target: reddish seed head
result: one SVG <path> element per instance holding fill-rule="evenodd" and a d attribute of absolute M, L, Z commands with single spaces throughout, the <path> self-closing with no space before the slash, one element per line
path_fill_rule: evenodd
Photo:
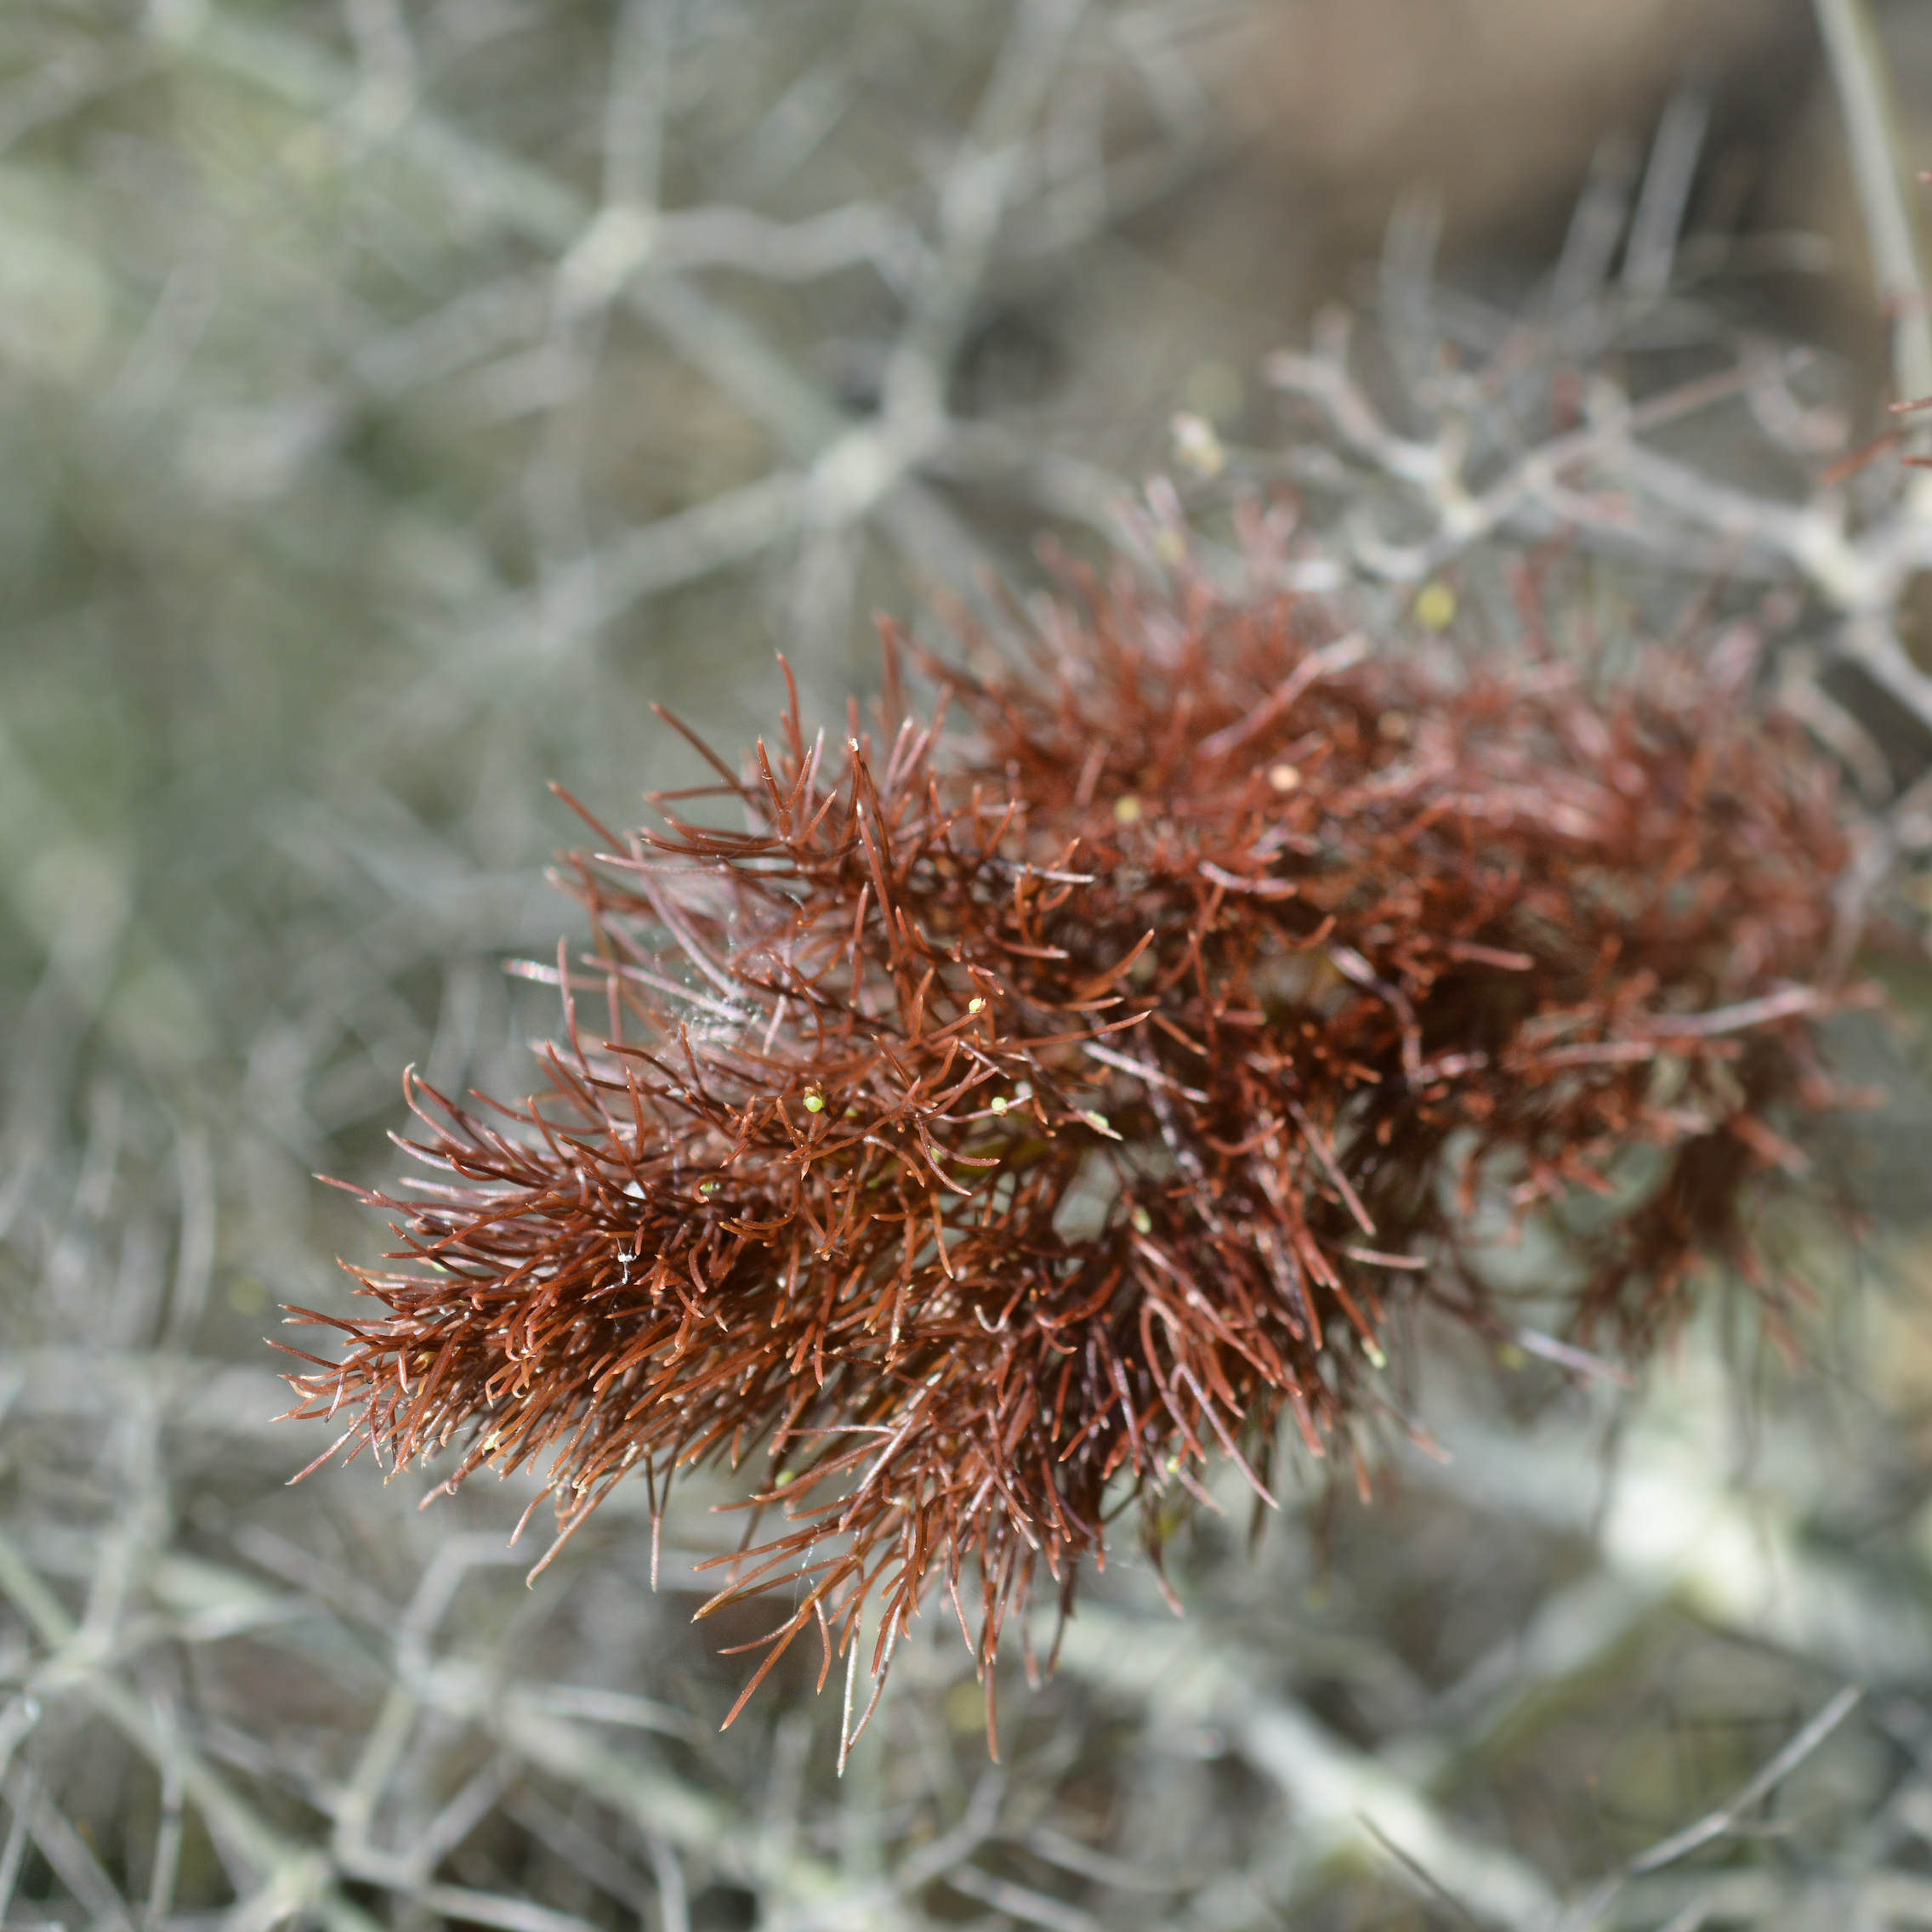
<path fill-rule="evenodd" d="M 479 1113 L 411 1080 L 421 1157 L 442 1177 L 422 1198 L 372 1197 L 399 1218 L 401 1271 L 357 1274 L 384 1313 L 342 1329 L 345 1355 L 293 1378 L 311 1416 L 347 1407 L 355 1440 L 400 1464 L 454 1446 L 457 1472 L 543 1462 L 568 1536 L 624 1473 L 768 1448 L 781 1531 L 738 1560 L 719 1600 L 784 1583 L 797 1593 L 748 1692 L 795 1636 L 816 1622 L 830 1662 L 871 1603 L 882 1664 L 929 1585 L 941 1580 L 983 1664 L 1044 1566 L 1065 1605 L 1122 1486 L 1140 1494 L 1156 1555 L 1162 1503 L 1219 1456 L 1236 1458 L 1259 1492 L 1283 1421 L 1314 1457 L 1342 1444 L 1402 1308 L 1425 1302 L 1498 1337 L 1514 1324 L 1464 1254 L 1460 1229 L 1478 1197 L 1504 1197 L 1518 1218 L 1621 1179 L 1633 1148 L 1656 1149 L 1657 1178 L 1568 1244 L 1573 1335 L 1640 1350 L 1679 1316 L 1686 1279 L 1708 1262 L 1753 1270 L 1743 1207 L 1757 1179 L 1790 1157 L 1778 1117 L 1829 1100 L 1810 1023 L 1833 1003 L 1834 889 L 1848 858 L 1831 776 L 1791 734 L 1742 717 L 1685 655 L 1657 651 L 1606 697 L 1554 662 L 1437 673 L 1404 650 L 1372 653 L 1316 602 L 1123 579 L 1054 609 L 1024 674 L 928 667 L 946 693 L 931 720 L 901 719 L 891 638 L 884 738 L 808 739 L 796 712 L 727 787 L 745 829 L 702 826 L 659 800 L 668 827 L 571 861 L 599 952 L 565 986 L 567 1032 L 538 1100 Z"/>

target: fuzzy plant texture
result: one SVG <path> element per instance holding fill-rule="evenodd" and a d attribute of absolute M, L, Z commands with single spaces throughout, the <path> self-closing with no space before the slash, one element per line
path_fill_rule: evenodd
<path fill-rule="evenodd" d="M 875 726 L 809 733 L 793 689 L 780 734 L 700 793 L 655 794 L 662 826 L 574 855 L 566 874 L 598 939 L 581 962 L 557 955 L 568 1023 L 543 1094 L 512 1107 L 409 1082 L 429 1182 L 374 1202 L 396 1216 L 401 1271 L 359 1272 L 378 1315 L 296 1315 L 341 1332 L 346 1351 L 293 1378 L 310 1417 L 349 1417 L 341 1440 L 398 1468 L 453 1449 L 452 1487 L 477 1469 L 541 1464 L 565 1538 L 634 1468 L 656 1489 L 681 1463 L 768 1458 L 744 1488 L 753 1525 L 711 1606 L 758 1589 L 785 1593 L 746 1698 L 801 1634 L 876 1684 L 930 1586 L 942 1583 L 990 1689 L 1003 1624 L 1047 1574 L 1065 1612 L 1111 1520 L 1136 1498 L 1152 1557 L 1225 1456 L 1264 1505 L 1283 1429 L 1310 1457 L 1362 1459 L 1359 1422 L 1409 1423 L 1388 1370 L 1419 1307 L 1582 1362 L 1595 1344 L 1639 1352 L 1679 1325 L 1697 1273 L 1721 1264 L 1753 1281 L 1776 1319 L 1791 1289 L 1753 1251 L 1752 1200 L 1765 1179 L 1804 1166 L 1791 1124 L 1841 1100 L 1812 1025 L 1852 999 L 1844 887 L 1854 851 L 1833 766 L 1745 705 L 1753 634 L 1650 649 L 1605 689 L 1538 638 L 1486 656 L 1345 630 L 1332 601 L 1264 587 L 1288 524 L 1254 515 L 1243 582 L 1228 590 L 1180 556 L 1168 571 L 1064 571 L 1063 591 L 958 665 L 915 653 L 940 696 L 926 714 L 906 712 L 894 631 Z M 1534 1330 L 1472 1255 L 1469 1226 L 1485 1202 L 1560 1230 Z"/>
<path fill-rule="evenodd" d="M 1912 0 L 1817 0 L 1810 109 L 1744 76 L 1658 97 L 1598 149 L 1586 180 L 1529 164 L 1519 116 L 1491 116 L 1484 166 L 1548 191 L 1548 224 L 1475 252 L 1453 186 L 1371 236 L 1242 147 L 1216 81 L 1216 24 L 1281 11 L 1276 0 L 14 0 L 0 8 L 0 1923 L 11 1932 L 1449 1932 L 1932 1924 L 1932 316 L 1912 248 L 1932 48 Z M 985 1418 L 844 1577 L 924 1376 L 1024 1420 L 1012 1463 Z M 953 1561 L 976 1646 L 982 1558 L 1006 1598 L 997 1761 L 944 1584 Z M 1063 1277 L 1111 1250 L 1111 1323 L 1097 1309 L 1048 1346 L 1012 1281 Z M 815 1681 L 815 1615 L 727 1730 L 722 1722 L 781 1628 L 818 1586 L 849 1706 Z M 1860 208 L 1782 211 L 1741 185 L 1850 159 Z M 1225 1011 L 1162 981 L 1214 894 Z M 399 1185 L 399 1074 L 418 1070 L 439 1197 Z M 588 1396 L 634 1344 L 632 1476 L 579 1519 L 630 1426 Z M 1218 766 L 1185 761 L 1316 658 L 1321 673 Z M 1122 579 L 1043 605 L 1043 536 Z M 661 1320 L 635 1223 L 682 1205 Z M 742 1287 L 793 1324 L 776 1354 L 740 1362 Z M 1884 1110 L 1821 1113 L 1812 1049 L 1846 1082 L 1884 1086 Z M 871 611 L 913 633 L 881 724 Z M 341 1429 L 367 1419 L 384 1445 L 290 1486 Z M 817 1342 L 782 1271 L 793 1255 L 835 1298 Z M 1821 272 L 1872 338 L 1817 344 Z M 1667 1177 L 1743 1168 L 1735 1193 L 1699 1185 L 1673 1232 Z M 529 1589 L 557 1474 L 571 1539 Z M 423 1279 L 359 1302 L 335 1257 Z M 298 1365 L 335 1425 L 276 1422 Z M 908 1628 L 892 1617 L 909 1531 L 927 1594 Z M 1608 1179 L 1512 1203 L 1565 1156 Z M 561 901 L 543 867 L 561 843 L 597 913 Z M 573 831 L 558 780 L 595 815 L 669 844 Z M 276 1325 L 279 1301 L 361 1325 L 363 1338 Z M 1103 1341 L 1128 1402 L 1099 1403 L 1083 1364 Z M 655 698 L 724 753 L 726 772 L 651 715 Z M 1397 1141 L 1439 1190 L 1391 1198 Z M 818 1521 L 810 1554 L 730 1560 Z M 384 1218 L 313 1175 L 406 1197 Z M 1584 934 L 1616 925 L 1622 949 L 1586 968 Z M 560 1300 L 510 1278 L 544 1253 Z M 1331 1155 L 1377 1230 L 1367 1234 L 1323 1164 Z M 1895 367 L 1877 368 L 1878 315 L 1895 319 Z"/>

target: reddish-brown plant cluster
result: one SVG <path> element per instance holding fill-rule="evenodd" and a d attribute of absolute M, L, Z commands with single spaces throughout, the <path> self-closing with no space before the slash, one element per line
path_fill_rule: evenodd
<path fill-rule="evenodd" d="M 725 831 L 656 796 L 666 825 L 571 861 L 599 951 L 560 969 L 569 1019 L 543 1096 L 520 1107 L 462 1104 L 412 1081 L 422 1158 L 443 1178 L 381 1205 L 400 1218 L 401 1271 L 361 1274 L 380 1315 L 344 1322 L 345 1355 L 293 1378 L 312 1416 L 348 1412 L 350 1439 L 399 1465 L 455 1446 L 455 1475 L 543 1462 L 566 1536 L 634 1466 L 654 1485 L 696 1458 L 770 1455 L 749 1505 L 782 1512 L 777 1532 L 736 1558 L 720 1600 L 782 1585 L 790 1593 L 756 1680 L 801 1631 L 881 1667 L 929 1584 L 944 1583 L 983 1665 L 1044 1566 L 1065 1603 L 1122 1503 L 1143 1498 L 1151 1537 L 1215 1458 L 1236 1458 L 1259 1492 L 1284 1426 L 1315 1457 L 1354 1453 L 1350 1420 L 1378 1403 L 1393 1321 L 1427 1303 L 1500 1339 L 1520 1317 L 1471 1259 L 1469 1224 L 1480 1201 L 1526 1217 L 1588 1189 L 1609 1197 L 1594 1219 L 1548 1215 L 1567 1258 L 1542 1292 L 1555 1344 L 1644 1347 L 1673 1321 L 1701 1265 L 1754 1269 L 1746 1213 L 1755 1178 L 1793 1160 L 1780 1121 L 1832 1102 L 1811 1034 L 1845 944 L 1833 906 L 1849 850 L 1832 776 L 1789 732 L 1743 713 L 1736 678 L 1660 646 L 1607 694 L 1545 651 L 1495 663 L 1366 645 L 1321 602 L 1273 593 L 1222 594 L 1184 569 L 1174 582 L 1084 580 L 1030 624 L 1025 670 L 926 667 L 943 692 L 930 718 L 902 717 L 891 639 L 882 732 L 808 736 L 793 702 L 781 737 L 711 789 L 742 821 Z"/>

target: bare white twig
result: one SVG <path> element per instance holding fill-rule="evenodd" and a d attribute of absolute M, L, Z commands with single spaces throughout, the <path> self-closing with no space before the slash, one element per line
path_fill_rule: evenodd
<path fill-rule="evenodd" d="M 1932 315 L 1906 147 L 1876 28 L 1865 0 L 1816 0 L 1816 13 L 1840 104 L 1844 136 L 1873 261 L 1880 305 L 1892 322 L 1895 379 L 1900 400 L 1932 394 Z"/>
<path fill-rule="evenodd" d="M 1863 1686 L 1850 1685 L 1842 1689 L 1764 1764 L 1729 1802 L 1630 1861 L 1628 1869 L 1634 1875 L 1654 1872 L 1736 1830 L 1742 1821 L 1808 1759 L 1838 1729 L 1864 1697 Z"/>

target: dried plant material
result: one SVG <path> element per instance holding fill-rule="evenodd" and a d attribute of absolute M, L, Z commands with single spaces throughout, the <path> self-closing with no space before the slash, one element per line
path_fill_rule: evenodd
<path fill-rule="evenodd" d="M 1811 1022 L 1847 996 L 1832 984 L 1849 850 L 1833 776 L 1791 730 L 1745 714 L 1736 648 L 1709 673 L 1686 651 L 1656 648 L 1611 692 L 1547 656 L 1497 663 L 1370 644 L 1316 599 L 1216 590 L 1183 563 L 1171 582 L 1078 577 L 1031 628 L 1026 672 L 925 664 L 944 694 L 930 718 L 903 717 L 894 636 L 880 733 L 808 736 L 793 700 L 780 738 L 706 794 L 742 810 L 743 830 L 720 830 L 657 795 L 668 827 L 575 856 L 571 877 L 599 936 L 594 961 L 557 963 L 569 1022 L 544 1094 L 519 1108 L 461 1102 L 409 1081 L 433 1183 L 378 1203 L 399 1217 L 401 1270 L 361 1274 L 382 1315 L 341 1321 L 347 1353 L 293 1378 L 311 1417 L 347 1412 L 350 1440 L 398 1466 L 454 1446 L 455 1474 L 545 1462 L 566 1537 L 634 1465 L 656 1487 L 679 1463 L 767 1452 L 771 1471 L 747 1503 L 783 1509 L 779 1534 L 747 1540 L 714 1605 L 758 1589 L 791 1593 L 746 1696 L 802 1631 L 878 1674 L 930 1584 L 943 1583 L 982 1667 L 1045 1568 L 1065 1605 L 1123 1501 L 1139 1497 L 1151 1549 L 1212 1461 L 1234 1458 L 1262 1498 L 1283 1423 L 1310 1456 L 1353 1455 L 1350 1418 L 1375 1406 L 1397 1314 L 1428 1303 L 1502 1338 L 1520 1319 L 1470 1253 L 1476 1204 L 1501 1202 L 1519 1222 L 1588 1189 L 1608 1197 L 1588 1226 L 1547 1216 L 1571 1264 L 1538 1306 L 1563 1360 L 1588 1347 L 1641 1351 L 1672 1326 L 1700 1267 L 1756 1273 L 1747 1209 L 1758 1183 L 1793 1165 L 1790 1118 L 1833 1103 Z"/>

